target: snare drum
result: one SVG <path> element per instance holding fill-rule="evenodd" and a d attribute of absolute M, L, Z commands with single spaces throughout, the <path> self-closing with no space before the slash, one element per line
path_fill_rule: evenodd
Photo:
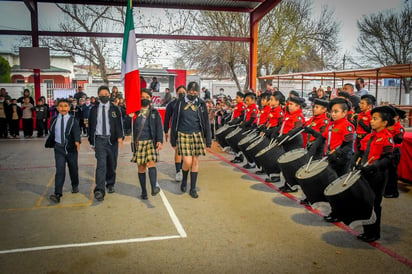
<path fill-rule="evenodd" d="M 228 144 L 225 138 L 229 133 L 236 129 L 236 127 L 234 126 L 230 126 L 226 124 L 218 129 L 217 130 L 215 135 L 217 141 L 222 148 L 223 148 L 229 145 Z"/>
<path fill-rule="evenodd" d="M 276 173 L 280 173 L 280 169 L 277 161 L 279 157 L 283 154 L 284 154 L 284 150 L 282 146 L 275 145 L 271 145 L 263 149 L 258 153 L 256 154 L 255 159 L 257 164 L 262 167 L 263 170 L 268 174 Z"/>
<path fill-rule="evenodd" d="M 285 153 L 279 157 L 278 162 L 280 169 L 282 172 L 284 177 L 288 184 L 289 185 L 291 186 L 299 184 L 295 176 L 296 170 L 300 168 L 303 165 L 308 162 L 308 154 L 306 150 L 302 148 L 298 149 L 296 149 L 289 151 Z"/>
<path fill-rule="evenodd" d="M 245 155 L 248 160 L 248 161 L 253 159 L 254 160 L 249 162 L 256 162 L 255 159 L 256 154 L 264 148 L 269 146 L 270 141 L 269 140 L 269 139 L 264 136 L 262 136 L 255 141 L 254 141 L 248 146 L 244 152 Z"/>
<path fill-rule="evenodd" d="M 334 213 L 340 219 L 347 225 L 355 221 L 363 221 L 370 224 L 375 215 L 373 211 L 374 200 L 375 196 L 367 181 L 361 177 L 359 172 L 353 174 L 347 181 L 347 178 L 350 173 L 348 173 L 336 179 L 325 189 L 324 194 L 329 202 Z"/>
<path fill-rule="evenodd" d="M 237 127 L 236 129 L 231 132 L 225 137 L 227 142 L 232 149 L 236 152 L 239 152 L 239 148 L 238 145 L 241 139 L 242 139 L 252 130 L 246 130 L 240 127 Z"/>
<path fill-rule="evenodd" d="M 254 131 L 248 134 L 248 135 L 244 137 L 240 140 L 238 145 L 241 151 L 245 151 L 248 146 L 256 140 L 259 135 L 257 132 Z"/>
<path fill-rule="evenodd" d="M 327 200 L 324 194 L 325 188 L 333 181 L 337 178 L 337 174 L 330 169 L 327 161 L 320 162 L 320 160 L 316 160 L 312 161 L 308 168 L 306 164 L 299 168 L 295 175 L 296 179 L 300 185 L 302 190 L 311 204 L 319 202 L 326 202 Z"/>

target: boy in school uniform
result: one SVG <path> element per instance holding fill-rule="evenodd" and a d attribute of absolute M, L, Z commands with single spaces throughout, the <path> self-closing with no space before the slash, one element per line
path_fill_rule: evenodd
<path fill-rule="evenodd" d="M 354 161 L 361 157 L 360 166 L 361 174 L 367 181 L 371 187 L 375 195 L 374 204 L 374 210 L 376 214 L 376 222 L 373 224 L 363 226 L 364 230 L 363 233 L 358 235 L 357 238 L 366 242 L 372 242 L 378 240 L 380 237 L 380 228 L 382 208 L 381 206 L 382 198 L 385 187 L 387 172 L 392 160 L 393 146 L 393 141 L 391 133 L 388 131 L 387 127 L 392 126 L 394 122 L 395 111 L 390 106 L 382 106 L 374 108 L 371 112 L 372 116 L 371 125 L 373 132 L 367 135 L 361 142 L 361 148 L 354 157 Z M 365 162 L 369 162 L 369 165 L 363 166 Z"/>
<path fill-rule="evenodd" d="M 295 135 L 303 126 L 305 122 L 305 119 L 303 115 L 302 108 L 306 105 L 304 98 L 299 97 L 295 96 L 290 96 L 288 101 L 287 110 L 281 127 L 277 139 L 279 143 L 285 138 L 289 138 Z M 291 140 L 286 140 L 282 145 L 286 153 L 287 152 L 294 149 L 303 148 L 303 138 L 302 134 L 300 134 Z M 285 184 L 279 188 L 283 192 L 289 193 L 299 191 L 296 189 L 292 189 L 285 181 Z M 277 181 L 280 181 L 280 174 L 277 176 L 274 177 L 279 177 Z"/>
<path fill-rule="evenodd" d="M 63 187 L 65 179 L 66 169 L 66 162 L 68 166 L 72 187 L 72 193 L 79 193 L 78 156 L 78 152 L 80 148 L 81 139 L 80 136 L 80 129 L 78 123 L 73 116 L 69 114 L 70 107 L 69 102 L 65 99 L 61 99 L 58 103 L 57 108 L 59 115 L 52 117 L 49 135 L 46 141 L 45 148 L 54 148 L 56 172 L 55 179 L 55 189 L 54 194 L 50 195 L 49 199 L 55 203 L 60 203 L 60 200 L 63 195 Z"/>
<path fill-rule="evenodd" d="M 151 187 L 151 195 L 154 196 L 160 192 L 157 182 L 157 174 L 156 163 L 158 160 L 158 152 L 162 149 L 163 139 L 163 133 L 161 117 L 158 111 L 150 106 L 152 95 L 149 89 L 143 89 L 141 92 L 141 109 L 136 113 L 137 117 L 134 122 L 133 134 L 135 149 L 135 153 L 138 169 L 138 177 L 141 188 L 141 199 L 146 200 L 148 199 L 146 187 L 146 170 L 148 169 L 149 178 Z"/>
<path fill-rule="evenodd" d="M 328 101 L 316 98 L 315 98 L 313 102 L 314 106 L 313 107 L 313 117 L 308 120 L 305 124 L 306 127 L 310 127 L 321 134 L 323 134 L 326 128 L 330 121 L 327 115 L 327 110 L 329 103 Z M 311 151 L 311 148 L 317 138 L 311 134 L 308 134 L 306 148 L 310 151 L 313 156 L 313 159 L 317 160 L 322 158 L 324 150 L 322 146 L 315 145 L 314 148 L 317 147 L 316 151 Z"/>
<path fill-rule="evenodd" d="M 357 119 L 356 138 L 356 149 L 359 150 L 360 148 L 361 141 L 367 134 L 371 133 L 372 128 L 371 127 L 370 123 L 371 119 L 371 111 L 376 102 L 376 100 L 374 96 L 369 94 L 361 96 L 360 107 L 361 112 L 358 115 Z"/>
<path fill-rule="evenodd" d="M 15 138 L 19 138 L 19 128 L 20 120 L 22 116 L 22 112 L 21 108 L 17 105 L 17 101 L 16 99 L 12 99 L 10 104 L 7 108 L 7 117 L 9 125 L 9 131 L 11 136 Z"/>
<path fill-rule="evenodd" d="M 171 126 L 170 140 L 173 148 L 177 146 L 179 155 L 182 155 L 183 161 L 183 165 L 182 170 L 183 176 L 180 187 L 182 192 L 186 192 L 189 172 L 190 170 L 190 196 L 195 199 L 199 197 L 196 188 L 199 166 L 199 155 L 206 155 L 206 151 L 205 147 L 210 148 L 212 143 L 211 136 L 211 132 L 207 107 L 205 102 L 198 97 L 199 89 L 200 91 L 199 84 L 195 82 L 189 82 L 188 87 L 187 96 L 182 100 L 179 101 L 174 111 Z"/>
<path fill-rule="evenodd" d="M 44 104 L 42 99 L 39 99 L 35 108 L 36 116 L 36 123 L 37 137 L 43 137 L 43 135 L 46 135 L 47 125 L 48 109 Z"/>
<path fill-rule="evenodd" d="M 329 103 L 328 110 L 329 108 L 332 120 L 328 125 L 322 134 L 309 127 L 305 127 L 305 132 L 313 135 L 317 139 L 312 146 L 312 151 L 316 151 L 319 144 L 324 150 L 324 155 L 328 155 L 329 168 L 330 166 L 332 172 L 329 175 L 329 180 L 330 182 L 348 172 L 352 155 L 354 136 L 354 127 L 352 123 L 348 121 L 347 116 L 351 106 L 349 102 L 342 98 L 334 98 Z M 338 222 L 339 220 L 332 208 L 332 212 L 324 218 L 326 222 Z"/>
<path fill-rule="evenodd" d="M 124 137 L 122 120 L 122 116 L 119 108 L 110 102 L 110 89 L 106 86 L 100 86 L 98 89 L 99 102 L 94 105 L 90 111 L 89 120 L 89 134 L 88 139 L 91 146 L 95 151 L 95 156 L 97 161 L 95 178 L 96 182 L 96 186 L 94 190 L 95 199 L 98 201 L 103 201 L 106 193 L 105 188 L 107 188 L 109 193 L 114 193 L 115 191 L 114 187 L 116 180 L 116 171 L 119 146 L 122 146 Z"/>
<path fill-rule="evenodd" d="M 232 115 L 231 121 L 229 123 L 232 125 L 238 124 L 244 120 L 245 119 L 246 109 L 247 107 L 244 101 L 245 95 L 245 94 L 239 91 L 239 92 L 236 93 L 236 99 L 235 97 L 236 105 L 233 110 Z"/>
<path fill-rule="evenodd" d="M 405 130 L 399 121 L 406 118 L 406 112 L 403 110 L 393 106 L 389 106 L 396 112 L 396 116 L 394 118 L 395 122 L 394 125 L 387 127 L 388 130 L 391 134 L 394 142 L 393 159 L 388 169 L 388 176 L 387 183 L 385 188 L 384 197 L 387 198 L 395 198 L 399 197 L 398 184 L 398 175 L 397 171 L 401 156 L 401 152 L 400 147 L 403 141 Z"/>

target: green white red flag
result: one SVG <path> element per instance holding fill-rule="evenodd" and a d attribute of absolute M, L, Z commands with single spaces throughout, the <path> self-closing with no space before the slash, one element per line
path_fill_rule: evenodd
<path fill-rule="evenodd" d="M 136 39 L 133 19 L 132 4 L 132 0 L 128 0 L 126 14 L 124 35 L 123 42 L 122 56 L 121 77 L 123 84 L 125 93 L 126 109 L 127 114 L 133 113 L 141 109 L 141 105 L 140 84 L 140 80 L 137 60 Z"/>

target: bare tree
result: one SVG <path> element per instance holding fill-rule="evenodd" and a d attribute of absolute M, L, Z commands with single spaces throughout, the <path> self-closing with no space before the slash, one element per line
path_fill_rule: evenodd
<path fill-rule="evenodd" d="M 336 64 L 336 58 L 338 47 L 337 35 L 339 30 L 339 25 L 333 18 L 333 12 L 324 7 L 319 18 L 315 21 L 311 13 L 311 1 L 291 1 L 285 0 L 263 18 L 259 25 L 258 58 L 258 75 L 263 67 L 269 75 L 284 72 L 329 68 L 331 64 Z M 249 64 L 249 48 L 247 43 L 231 42 L 199 41 L 191 41 L 177 44 L 182 58 L 191 65 L 196 65 L 201 72 L 210 74 L 221 78 L 230 76 L 236 83 L 238 89 L 242 90 L 238 79 L 241 74 L 246 75 L 245 90 L 248 86 Z M 249 35 L 249 18 L 247 14 L 223 12 L 202 12 L 193 16 L 197 19 L 193 22 L 192 34 L 200 34 L 244 37 Z"/>
<path fill-rule="evenodd" d="M 412 5 L 405 2 L 404 8 L 399 14 L 391 10 L 385 11 L 367 16 L 357 22 L 360 33 L 358 40 L 357 50 L 363 57 L 364 61 L 370 64 L 388 65 L 412 63 Z M 412 81 L 412 77 L 403 81 L 405 93 L 410 93 L 410 88 Z"/>

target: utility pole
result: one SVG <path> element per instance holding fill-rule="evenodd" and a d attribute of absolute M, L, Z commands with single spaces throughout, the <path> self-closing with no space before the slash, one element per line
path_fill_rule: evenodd
<path fill-rule="evenodd" d="M 345 68 L 346 56 L 344 53 L 343 60 L 343 71 Z"/>

